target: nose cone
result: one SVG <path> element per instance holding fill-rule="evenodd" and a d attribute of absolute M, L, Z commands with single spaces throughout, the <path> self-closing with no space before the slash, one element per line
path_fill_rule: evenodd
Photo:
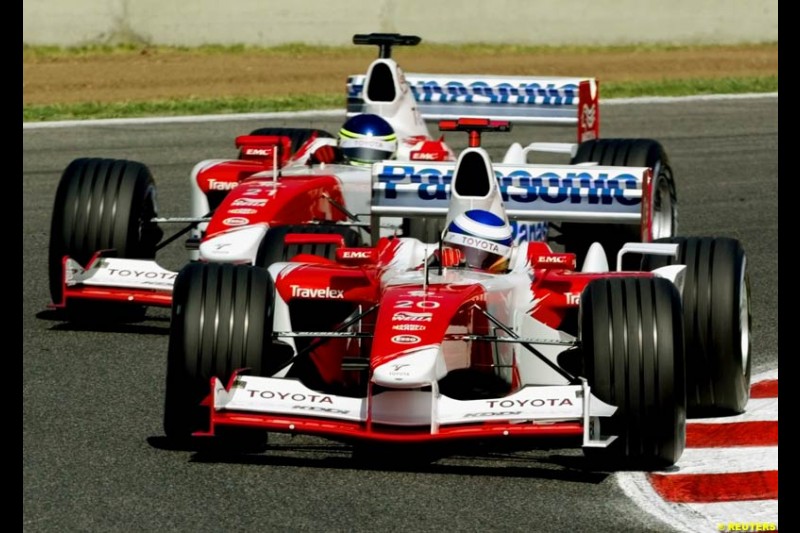
<path fill-rule="evenodd" d="M 415 388 L 427 386 L 444 377 L 447 373 L 445 363 L 439 345 L 414 351 L 406 355 L 402 355 L 373 369 L 372 381 L 376 384 L 391 388 Z"/>
<path fill-rule="evenodd" d="M 199 250 L 201 259 L 212 262 L 253 262 L 256 257 L 259 245 L 267 232 L 267 225 L 259 224 L 218 234 L 201 243 Z"/>

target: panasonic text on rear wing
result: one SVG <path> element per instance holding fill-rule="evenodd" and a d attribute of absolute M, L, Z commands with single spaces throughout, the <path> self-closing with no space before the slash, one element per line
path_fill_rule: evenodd
<path fill-rule="evenodd" d="M 565 77 L 489 76 L 405 73 L 405 77 L 423 118 L 427 120 L 437 120 L 455 118 L 489 118 L 517 123 L 530 123 L 544 125 L 578 125 L 578 142 L 599 137 L 598 81 L 593 78 Z M 349 116 L 363 112 L 365 108 L 364 93 L 367 75 L 350 75 L 347 84 L 347 112 Z"/>
<path fill-rule="evenodd" d="M 556 165 L 523 165 L 493 164 L 506 213 L 510 218 L 518 220 L 547 220 L 552 221 L 624 223 L 639 224 L 642 220 L 643 189 L 651 171 L 643 167 L 607 167 L 603 166 L 583 167 Z M 455 164 L 443 162 L 418 164 L 386 161 L 373 166 L 371 213 L 378 216 L 446 216 L 449 204 L 451 179 Z"/>

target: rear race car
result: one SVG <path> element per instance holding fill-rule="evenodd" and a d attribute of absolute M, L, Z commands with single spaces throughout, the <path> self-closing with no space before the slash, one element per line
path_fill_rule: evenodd
<path fill-rule="evenodd" d="M 676 242 L 627 243 L 619 250 L 613 270 L 601 243 L 592 244 L 580 269 L 573 253 L 557 252 L 543 242 L 510 243 L 510 219 L 539 218 L 539 210 L 508 205 L 487 152 L 479 146 L 480 131 L 508 131 L 508 124 L 474 120 L 442 124 L 444 129 L 470 131 L 472 145 L 460 154 L 447 187 L 432 189 L 446 205 L 446 232 L 436 244 L 409 237 L 382 237 L 373 247 L 349 248 L 335 235 L 287 234 L 289 241 L 337 243 L 334 259 L 302 254 L 266 267 L 196 262 L 183 268 L 176 279 L 167 368 L 164 425 L 166 436 L 177 441 L 205 438 L 228 449 L 263 450 L 270 432 L 318 436 L 350 443 L 356 456 L 401 460 L 404 447 L 490 441 L 517 442 L 524 446 L 552 445 L 554 439 L 581 448 L 597 467 L 659 469 L 675 464 L 684 450 L 686 416 L 742 412 L 748 396 L 750 369 L 749 288 L 744 250 L 734 239 L 698 237 Z M 503 256 L 502 267 L 486 269 L 472 262 L 454 243 Z M 387 198 L 376 195 L 373 206 L 376 219 L 385 212 Z M 622 269 L 628 255 L 639 257 L 639 269 Z M 408 204 L 409 215 L 431 211 Z M 712 323 L 715 340 L 706 339 Z M 479 220 L 496 221 L 488 229 Z M 384 185 L 376 174 L 376 191 Z"/>
<path fill-rule="evenodd" d="M 420 37 L 396 34 L 355 34 L 354 44 L 378 46 L 379 54 L 365 74 L 347 78 L 347 116 L 371 112 L 385 118 L 399 135 L 397 158 L 366 167 L 319 161 L 315 154 L 335 146 L 336 138 L 325 130 L 309 128 L 260 128 L 235 139 L 239 155 L 231 159 L 208 159 L 196 164 L 190 174 L 190 216 L 162 217 L 157 209 L 155 180 L 149 168 L 142 162 L 102 158 L 77 158 L 63 172 L 55 198 L 50 245 L 49 281 L 52 306 L 65 311 L 68 318 L 90 319 L 115 315 L 110 309 L 139 317 L 146 306 L 170 306 L 176 272 L 165 270 L 156 260 L 157 251 L 183 238 L 189 261 L 266 265 L 299 252 L 333 258 L 333 246 L 322 243 L 285 243 L 284 234 L 339 234 L 348 246 L 374 245 L 381 236 L 401 235 L 433 242 L 442 231 L 443 216 L 433 213 L 382 215 L 380 225 L 372 222 L 373 175 L 378 168 L 390 185 L 397 172 L 411 172 L 419 185 L 446 184 L 456 157 L 442 136 L 431 135 L 426 120 L 481 114 L 539 125 L 563 125 L 577 129 L 577 143 L 511 143 L 502 160 L 504 185 L 529 184 L 552 191 L 566 183 L 560 176 L 572 176 L 570 190 L 580 188 L 582 182 L 608 179 L 608 191 L 617 187 L 612 175 L 622 177 L 631 194 L 650 194 L 648 235 L 643 235 L 639 218 L 610 216 L 605 204 L 619 201 L 599 193 L 594 201 L 600 216 L 609 215 L 602 225 L 597 216 L 560 219 L 543 218 L 511 221 L 515 241 L 549 241 L 584 259 L 591 242 L 600 241 L 612 255 L 624 241 L 674 237 L 677 233 L 677 207 L 674 182 L 666 154 L 659 142 L 643 139 L 599 139 L 599 83 L 592 78 L 442 75 L 405 73 L 391 57 L 392 47 L 418 44 Z M 538 151 L 561 152 L 569 158 L 562 166 L 541 171 L 529 159 Z M 649 168 L 651 177 L 625 174 L 625 168 Z M 597 169 L 617 166 L 608 174 Z"/>

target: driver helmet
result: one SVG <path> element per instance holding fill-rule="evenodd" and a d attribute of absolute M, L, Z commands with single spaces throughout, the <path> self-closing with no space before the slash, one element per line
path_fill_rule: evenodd
<path fill-rule="evenodd" d="M 370 165 L 376 162 L 394 158 L 398 145 L 397 137 L 391 125 L 383 118 L 374 114 L 361 114 L 348 119 L 341 128 L 339 132 L 339 146 L 350 164 L 357 165 Z"/>
<path fill-rule="evenodd" d="M 446 228 L 443 241 L 449 247 L 459 250 L 464 265 L 475 269 L 495 273 L 503 272 L 508 269 L 512 248 L 512 229 L 508 222 L 499 216 L 489 211 L 474 208 L 455 217 Z"/>

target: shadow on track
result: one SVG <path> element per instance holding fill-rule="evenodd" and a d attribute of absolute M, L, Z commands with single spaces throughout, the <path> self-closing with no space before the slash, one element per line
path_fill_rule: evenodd
<path fill-rule="evenodd" d="M 364 453 L 366 448 L 333 442 L 329 444 L 270 444 L 267 453 L 245 454 L 227 453 L 215 448 L 205 439 L 197 439 L 192 442 L 174 443 L 162 435 L 146 439 L 152 447 L 163 450 L 193 452 L 189 457 L 189 462 L 207 464 L 226 464 L 283 467 L 446 474 L 465 476 L 492 476 L 546 479 L 577 483 L 600 484 L 610 476 L 610 472 L 594 470 L 588 461 L 577 450 L 577 456 L 548 452 L 551 448 L 536 448 L 542 453 L 532 457 L 519 450 L 490 444 L 476 444 L 438 449 L 420 446 L 412 447 L 405 445 L 394 450 L 381 446 L 370 446 L 371 453 Z"/>
<path fill-rule="evenodd" d="M 54 331 L 81 331 L 140 334 L 145 335 L 169 335 L 170 316 L 147 316 L 122 319 L 118 316 L 106 316 L 93 314 L 89 317 L 77 317 L 73 315 L 67 315 L 64 311 L 55 309 L 47 309 L 36 314 L 36 318 L 42 320 L 56 322 L 49 330 Z"/>

